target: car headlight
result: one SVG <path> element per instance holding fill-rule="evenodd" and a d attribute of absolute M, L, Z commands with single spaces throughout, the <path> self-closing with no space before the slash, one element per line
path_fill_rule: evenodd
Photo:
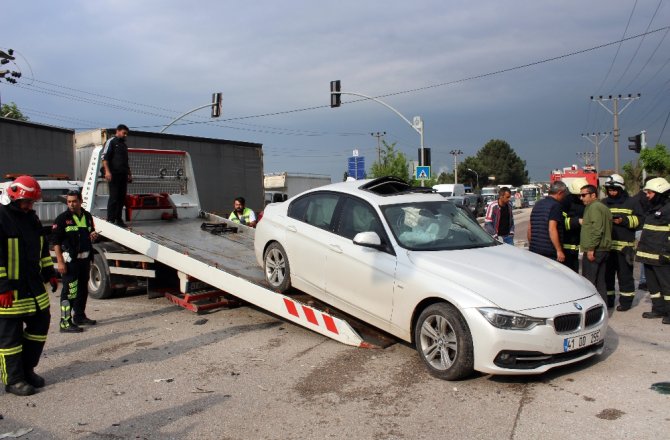
<path fill-rule="evenodd" d="M 512 330 L 529 330 L 538 325 L 546 325 L 546 319 L 542 318 L 537 318 L 528 316 L 502 309 L 486 307 L 488 308 L 478 308 L 477 310 L 494 326 L 498 328 Z"/>

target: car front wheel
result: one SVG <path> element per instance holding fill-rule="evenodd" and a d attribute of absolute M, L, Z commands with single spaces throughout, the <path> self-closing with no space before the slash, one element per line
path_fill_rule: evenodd
<path fill-rule="evenodd" d="M 278 242 L 272 242 L 265 251 L 264 262 L 264 266 L 265 278 L 271 288 L 281 293 L 286 292 L 290 287 L 290 268 L 288 259 L 284 249 Z"/>
<path fill-rule="evenodd" d="M 470 331 L 463 317 L 454 306 L 444 303 L 437 303 L 426 308 L 419 317 L 416 323 L 414 331 L 416 349 L 432 375 L 443 380 L 457 380 L 465 378 L 472 374 L 474 361 L 472 338 Z"/>

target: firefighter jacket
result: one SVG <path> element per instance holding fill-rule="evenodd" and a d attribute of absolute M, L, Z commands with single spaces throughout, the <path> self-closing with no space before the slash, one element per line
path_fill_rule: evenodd
<path fill-rule="evenodd" d="M 644 216 L 641 205 L 637 199 L 629 196 L 625 190 L 621 190 L 618 197 L 614 198 L 610 197 L 603 199 L 603 203 L 609 208 L 613 218 L 622 218 L 621 224 L 612 224 L 612 242 L 611 251 L 621 251 L 626 247 L 634 247 L 635 237 L 635 231 L 641 224 Z"/>
<path fill-rule="evenodd" d="M 564 222 L 563 249 L 566 251 L 579 252 L 579 248 L 581 227 L 579 220 L 583 218 L 585 207 L 580 201 L 571 200 L 569 207 L 563 212 Z"/>
<path fill-rule="evenodd" d="M 62 251 L 68 253 L 72 259 L 83 258 L 91 260 L 93 257 L 90 235 L 94 230 L 95 227 L 92 215 L 82 207 L 80 217 L 69 210 L 62 213 L 57 217 L 52 227 L 51 241 L 52 245 L 61 245 Z"/>
<path fill-rule="evenodd" d="M 55 274 L 47 243 L 44 236 L 41 223 L 33 210 L 26 213 L 10 203 L 9 205 L 0 205 L 0 292 L 13 291 L 13 305 L 9 308 L 0 308 L 0 317 L 16 317 L 34 314 L 39 310 L 46 310 L 49 306 L 49 298 L 44 286 Z"/>
<path fill-rule="evenodd" d="M 636 261 L 655 266 L 670 264 L 670 201 L 665 197 L 657 196 L 661 199 L 652 204 L 644 219 L 644 225 L 636 253 Z"/>

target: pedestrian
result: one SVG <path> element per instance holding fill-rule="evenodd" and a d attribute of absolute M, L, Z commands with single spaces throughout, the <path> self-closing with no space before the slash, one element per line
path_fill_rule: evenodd
<path fill-rule="evenodd" d="M 527 232 L 527 237 L 530 251 L 561 262 L 565 261 L 565 255 L 562 244 L 564 229 L 564 225 L 563 208 L 562 203 L 566 196 L 568 191 L 565 183 L 561 181 L 555 181 L 550 186 L 547 196 L 536 203 L 532 209 Z"/>
<path fill-rule="evenodd" d="M 92 242 L 96 240 L 97 236 L 92 215 L 82 207 L 82 197 L 80 191 L 69 191 L 66 196 L 66 202 L 69 209 L 57 217 L 52 228 L 51 240 L 57 259 L 57 270 L 62 276 L 60 332 L 73 333 L 84 331 L 81 325 L 96 325 L 96 321 L 88 318 L 85 311 L 88 295 L 88 287 L 90 266 L 93 256 Z"/>
<path fill-rule="evenodd" d="M 591 282 L 606 303 L 608 298 L 605 277 L 606 263 L 611 245 L 612 215 L 609 209 L 599 200 L 596 187 L 592 185 L 584 185 L 579 192 L 585 207 L 580 236 L 580 248 L 583 253 L 582 260 L 582 275 Z"/>
<path fill-rule="evenodd" d="M 125 229 L 126 226 L 123 220 L 123 209 L 127 192 L 127 185 L 132 182 L 132 174 L 129 165 L 128 148 L 124 140 L 128 137 L 129 130 L 126 125 L 121 124 L 117 126 L 115 136 L 108 140 L 105 144 L 102 154 L 102 161 L 105 179 L 108 183 L 109 189 L 109 197 L 107 207 L 107 221 Z"/>
<path fill-rule="evenodd" d="M 563 205 L 564 209 L 563 213 L 564 219 L 564 234 L 562 243 L 565 256 L 564 264 L 575 272 L 579 274 L 579 248 L 581 225 L 585 207 L 581 200 L 580 193 L 582 187 L 589 184 L 585 178 L 575 178 L 570 182 L 569 187 L 570 196 L 564 199 Z"/>
<path fill-rule="evenodd" d="M 7 392 L 21 396 L 31 395 L 45 385 L 45 380 L 33 371 L 38 364 L 46 340 L 50 322 L 49 298 L 44 283 L 49 282 L 54 290 L 58 284 L 41 223 L 33 209 L 33 203 L 41 198 L 41 189 L 37 181 L 31 176 L 19 176 L 8 186 L 0 201 L 0 376 Z"/>
<path fill-rule="evenodd" d="M 645 216 L 642 232 L 636 253 L 636 260 L 644 264 L 648 287 L 652 303 L 651 311 L 642 313 L 642 317 L 648 319 L 662 318 L 662 324 L 670 324 L 670 253 L 668 249 L 668 243 L 670 239 L 670 202 L 668 197 L 670 193 L 670 184 L 666 179 L 658 177 L 650 180 L 644 185 L 644 190 L 649 201 L 649 209 Z"/>
<path fill-rule="evenodd" d="M 498 200 L 490 202 L 485 213 L 484 229 L 495 238 L 503 241 L 504 243 L 513 245 L 515 227 L 512 209 L 510 205 L 511 191 L 509 187 L 501 187 L 498 193 Z"/>
<path fill-rule="evenodd" d="M 255 227 L 257 222 L 255 213 L 251 209 L 246 207 L 246 203 L 244 197 L 239 196 L 234 201 L 234 210 L 230 214 L 228 219 L 236 223 L 244 225 L 251 227 Z"/>
<path fill-rule="evenodd" d="M 624 179 L 621 175 L 613 174 L 607 178 L 605 185 L 608 196 L 602 201 L 610 210 L 612 217 L 612 243 L 606 266 L 606 278 L 608 307 L 613 307 L 615 302 L 615 278 L 617 278 L 620 293 L 617 311 L 626 311 L 631 308 L 635 293 L 635 285 L 633 271 L 635 239 L 635 231 L 640 226 L 643 215 L 641 206 L 635 198 L 630 197 L 625 189 Z"/>

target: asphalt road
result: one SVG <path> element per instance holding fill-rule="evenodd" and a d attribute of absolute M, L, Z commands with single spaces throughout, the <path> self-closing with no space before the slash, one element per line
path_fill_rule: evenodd
<path fill-rule="evenodd" d="M 140 294 L 89 303 L 89 315 L 100 323 L 81 334 L 59 334 L 57 316 L 53 316 L 45 353 L 37 370 L 49 383 L 36 395 L 24 398 L 0 392 L 0 434 L 31 428 L 21 439 L 310 439 L 314 438 L 383 439 L 463 438 L 494 439 L 651 439 L 670 438 L 670 396 L 650 389 L 653 383 L 670 382 L 670 327 L 640 316 L 651 307 L 647 292 L 638 292 L 634 308 L 627 313 L 613 312 L 603 356 L 539 376 L 499 377 L 480 375 L 459 382 L 440 381 L 428 375 L 414 350 L 401 342 L 381 351 L 348 347 L 247 306 L 198 316 L 161 299 L 150 300 Z M 56 295 L 52 299 L 52 313 L 59 311 Z"/>

